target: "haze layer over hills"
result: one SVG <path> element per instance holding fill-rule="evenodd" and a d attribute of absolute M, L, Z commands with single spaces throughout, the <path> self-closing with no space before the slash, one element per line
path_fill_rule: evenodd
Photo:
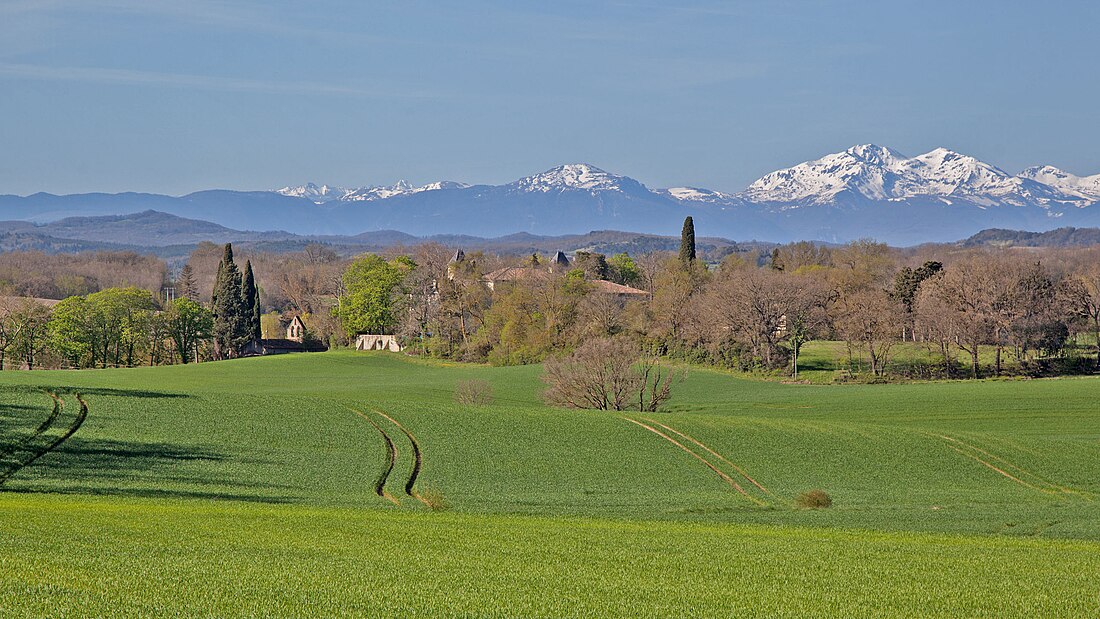
<path fill-rule="evenodd" d="M 781 242 L 805 239 L 838 242 L 867 237 L 901 245 L 961 239 L 991 227 L 1047 231 L 1065 226 L 1100 226 L 1100 174 L 1081 177 L 1046 164 L 1012 174 L 977 159 L 941 147 L 913 158 L 877 145 L 861 145 L 765 175 L 737 194 L 693 187 L 649 188 L 640 181 L 582 163 L 564 165 L 502 185 L 474 185 L 453 181 L 439 181 L 418 186 L 409 182 L 348 188 L 310 183 L 268 191 L 207 190 L 177 197 L 147 193 L 0 196 L 0 207 L 6 219 L 43 223 L 73 217 L 133 214 L 151 210 L 240 230 L 278 230 L 299 235 L 352 235 L 368 231 L 395 230 L 417 236 L 450 234 L 492 237 L 522 232 L 539 235 L 559 235 L 611 229 L 656 234 L 673 234 L 688 214 L 707 235 L 743 240 L 754 239 Z"/>

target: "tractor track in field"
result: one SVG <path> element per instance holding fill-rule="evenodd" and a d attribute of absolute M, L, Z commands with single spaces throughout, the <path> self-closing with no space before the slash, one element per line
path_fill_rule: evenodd
<path fill-rule="evenodd" d="M 62 399 L 51 392 L 49 396 L 55 400 L 55 407 L 48 420 L 44 421 L 30 438 L 22 443 L 22 450 L 28 451 L 29 457 L 24 457 L 0 473 L 0 485 L 2 485 L 15 474 L 32 464 L 40 458 L 60 446 L 79 430 L 86 419 L 89 412 L 87 403 L 78 392 L 75 396 L 79 404 L 79 411 L 66 431 L 46 444 L 35 449 L 31 449 L 31 444 L 35 438 L 41 436 L 49 429 L 59 416 L 64 406 Z M 21 449 L 17 449 L 8 453 L 15 453 Z"/>
<path fill-rule="evenodd" d="M 34 441 L 48 430 L 60 415 L 64 406 L 63 400 L 55 394 L 47 390 L 45 392 L 53 401 L 53 406 L 51 412 L 41 424 L 29 435 L 15 442 L 7 449 L 0 453 L 0 462 L 6 461 L 9 457 L 20 451 L 25 451 Z"/>
<path fill-rule="evenodd" d="M 724 482 L 750 501 L 760 506 L 767 505 L 762 501 L 748 492 L 734 479 L 711 462 L 686 446 L 684 444 L 661 431 L 656 428 L 629 417 L 623 416 L 622 419 L 639 426 L 653 433 L 679 448 L 701 462 L 719 477 Z"/>
<path fill-rule="evenodd" d="M 1055 495 L 1060 493 L 1080 496 L 1089 501 L 1093 500 L 1089 493 L 1064 486 L 1048 481 L 1039 475 L 1025 469 L 1000 456 L 955 437 L 944 434 L 926 434 L 929 436 L 946 441 L 949 448 L 966 457 L 974 460 L 1010 480 L 1018 484 L 1045 494 Z"/>
<path fill-rule="evenodd" d="M 646 418 L 641 418 L 647 421 L 661 427 L 691 442 L 714 456 L 734 470 L 750 483 L 769 496 L 774 497 L 775 495 L 758 481 L 749 475 L 743 468 L 729 460 L 719 453 L 695 438 L 689 435 L 667 425 L 652 419 Z"/>
<path fill-rule="evenodd" d="M 393 441 L 385 431 L 376 421 L 366 414 L 353 408 L 353 412 L 364 419 L 369 423 L 379 432 L 382 437 L 387 450 L 385 465 L 376 480 L 374 486 L 374 490 L 377 495 L 390 501 L 395 504 L 399 504 L 398 500 L 386 491 L 385 485 L 395 466 L 397 455 L 397 450 Z"/>
<path fill-rule="evenodd" d="M 415 485 L 423 466 L 423 455 L 419 443 L 409 430 L 389 415 L 379 410 L 371 410 L 375 413 L 386 419 L 399 429 L 406 436 L 410 443 L 413 452 L 414 460 L 413 466 L 404 488 L 406 494 L 411 497 L 427 505 L 429 504 L 415 491 Z"/>

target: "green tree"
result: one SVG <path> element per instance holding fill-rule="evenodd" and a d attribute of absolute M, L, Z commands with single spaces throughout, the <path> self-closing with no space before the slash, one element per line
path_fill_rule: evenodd
<path fill-rule="evenodd" d="M 11 303 L 4 300 L 0 300 L 0 370 L 4 370 L 5 356 L 14 344 L 16 327 L 13 315 L 15 310 Z"/>
<path fill-rule="evenodd" d="M 87 296 L 88 321 L 94 348 L 103 368 L 109 364 L 133 366 L 136 347 L 147 339 L 148 320 L 156 304 L 150 291 L 133 287 L 127 288 L 108 288 Z"/>
<path fill-rule="evenodd" d="M 411 260 L 405 257 L 388 262 L 376 255 L 366 254 L 358 258 L 349 265 L 342 277 L 346 292 L 341 301 L 338 314 L 345 331 L 350 338 L 358 333 L 386 333 L 392 331 L 397 322 L 395 296 L 406 274 L 410 269 Z"/>
<path fill-rule="evenodd" d="M 53 307 L 51 317 L 47 327 L 48 348 L 68 366 L 76 368 L 95 366 L 95 349 L 93 345 L 88 303 L 84 296 L 74 296 L 62 300 Z"/>
<path fill-rule="evenodd" d="M 640 284 L 642 280 L 641 271 L 631 256 L 627 253 L 623 252 L 615 255 L 608 259 L 608 264 L 610 268 L 610 272 L 611 280 L 620 284 L 632 286 L 636 286 Z"/>
<path fill-rule="evenodd" d="M 222 358 L 240 355 L 240 351 L 252 338 L 252 317 L 244 301 L 242 287 L 242 276 L 233 259 L 232 244 L 226 243 L 223 258 L 219 265 L 217 278 L 212 296 L 213 330 L 216 354 Z"/>
<path fill-rule="evenodd" d="M 902 339 L 905 340 L 907 335 L 912 338 L 914 329 L 915 305 L 918 292 L 922 283 L 938 273 L 943 269 L 943 264 L 936 261 L 928 261 L 916 269 L 905 267 L 895 275 L 894 286 L 891 296 L 903 306 L 905 313 L 905 324 L 903 328 Z"/>
<path fill-rule="evenodd" d="M 44 351 L 48 342 L 47 331 L 50 315 L 49 308 L 34 300 L 25 299 L 12 315 L 15 332 L 14 337 L 14 351 L 23 361 L 28 369 L 34 369 L 39 354 Z"/>
<path fill-rule="evenodd" d="M 175 344 L 181 363 L 186 364 L 197 358 L 198 347 L 201 342 L 210 338 L 213 328 L 213 316 L 210 310 L 187 298 L 180 298 L 172 302 L 166 311 L 166 315 L 169 334 Z"/>
<path fill-rule="evenodd" d="M 687 216 L 684 222 L 681 235 L 681 241 L 679 251 L 679 260 L 685 264 L 689 264 L 695 261 L 697 255 L 696 251 L 695 230 L 692 216 Z"/>
<path fill-rule="evenodd" d="M 260 322 L 261 312 L 259 294 L 259 290 L 256 284 L 255 279 L 250 261 L 246 261 L 246 266 L 243 277 L 242 288 L 242 301 L 244 308 L 245 317 L 248 322 L 249 330 L 252 339 L 257 340 L 261 339 L 262 335 L 261 320 Z"/>

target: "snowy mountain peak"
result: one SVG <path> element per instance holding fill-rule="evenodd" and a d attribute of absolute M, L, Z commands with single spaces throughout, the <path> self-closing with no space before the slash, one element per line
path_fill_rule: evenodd
<path fill-rule="evenodd" d="M 673 199 L 684 202 L 713 203 L 726 203 L 736 199 L 733 195 L 717 191 L 702 188 L 690 187 L 672 187 L 665 189 L 655 190 L 655 193 L 667 196 Z"/>
<path fill-rule="evenodd" d="M 951 199 L 963 199 L 982 207 L 1001 205 L 1023 206 L 1030 205 L 1046 206 L 1055 202 L 1074 202 L 1089 194 L 1073 193 L 1032 178 L 1013 176 L 995 166 L 946 148 L 938 148 L 910 159 L 891 149 L 874 145 L 858 145 L 837 153 L 769 174 L 751 184 L 741 197 L 753 202 L 782 204 L 781 210 L 809 205 L 853 204 L 862 200 L 895 201 L 921 197 L 934 197 L 950 203 Z"/>
<path fill-rule="evenodd" d="M 848 155 L 859 160 L 882 165 L 889 165 L 901 159 L 905 159 L 904 155 L 890 148 L 872 144 L 863 144 L 850 147 L 844 151 Z"/>
<path fill-rule="evenodd" d="M 370 201 L 430 191 L 467 188 L 468 184 L 451 181 L 439 181 L 427 184 L 419 187 L 406 180 L 400 180 L 391 186 L 366 186 L 353 189 L 333 187 L 311 183 L 295 187 L 285 187 L 275 192 L 287 196 L 306 198 L 318 204 L 323 204 L 334 201 Z"/>
<path fill-rule="evenodd" d="M 342 199 L 351 190 L 325 185 L 320 185 L 310 182 L 304 185 L 298 186 L 289 186 L 276 190 L 277 193 L 287 196 L 306 198 L 316 203 L 321 204 L 331 201 Z"/>
<path fill-rule="evenodd" d="M 746 199 L 757 202 L 804 202 L 816 204 L 833 203 L 841 193 L 849 192 L 871 199 L 889 199 L 894 192 L 894 186 L 901 179 L 902 169 L 907 159 L 897 151 L 871 144 L 854 146 L 842 152 L 828 155 L 822 158 L 769 174 L 752 183 L 744 193 Z"/>
<path fill-rule="evenodd" d="M 585 190 L 593 192 L 621 190 L 629 186 L 633 188 L 642 186 L 638 182 L 623 176 L 612 174 L 592 165 L 584 163 L 559 165 L 542 173 L 520 179 L 512 183 L 511 187 L 518 191 L 547 193 L 547 192 L 571 190 Z"/>
<path fill-rule="evenodd" d="M 1024 170 L 1019 177 L 1047 185 L 1068 194 L 1085 199 L 1094 200 L 1100 200 L 1100 174 L 1084 177 L 1077 176 L 1050 165 L 1030 167 Z"/>

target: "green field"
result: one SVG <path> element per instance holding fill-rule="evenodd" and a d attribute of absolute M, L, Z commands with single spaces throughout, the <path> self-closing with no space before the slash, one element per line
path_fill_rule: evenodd
<path fill-rule="evenodd" d="M 169 367 L 67 372 L 4 372 L 0 379 L 0 446 L 17 444 L 51 412 L 50 389 L 66 399 L 59 421 L 71 420 L 79 391 L 89 403 L 89 418 L 71 440 L 10 478 L 0 496 L 0 612 L 3 616 L 184 614 L 191 615 L 649 616 L 694 615 L 1096 616 L 1100 607 L 1100 380 L 1092 378 L 881 385 L 810 386 L 747 380 L 716 371 L 693 370 L 664 413 L 640 415 L 556 410 L 540 404 L 539 367 L 495 368 L 414 361 L 396 355 L 339 352 Z M 415 491 L 442 493 L 450 509 L 433 512 L 405 491 L 414 463 L 413 446 L 400 427 L 413 435 L 423 456 Z M 490 406 L 468 407 L 453 402 L 454 386 L 467 378 L 489 381 L 496 395 Z M 796 495 L 816 487 L 829 492 L 835 504 L 826 510 L 795 509 Z M 385 490 L 399 505 L 377 494 L 375 485 L 389 458 L 383 431 L 397 450 Z"/>

